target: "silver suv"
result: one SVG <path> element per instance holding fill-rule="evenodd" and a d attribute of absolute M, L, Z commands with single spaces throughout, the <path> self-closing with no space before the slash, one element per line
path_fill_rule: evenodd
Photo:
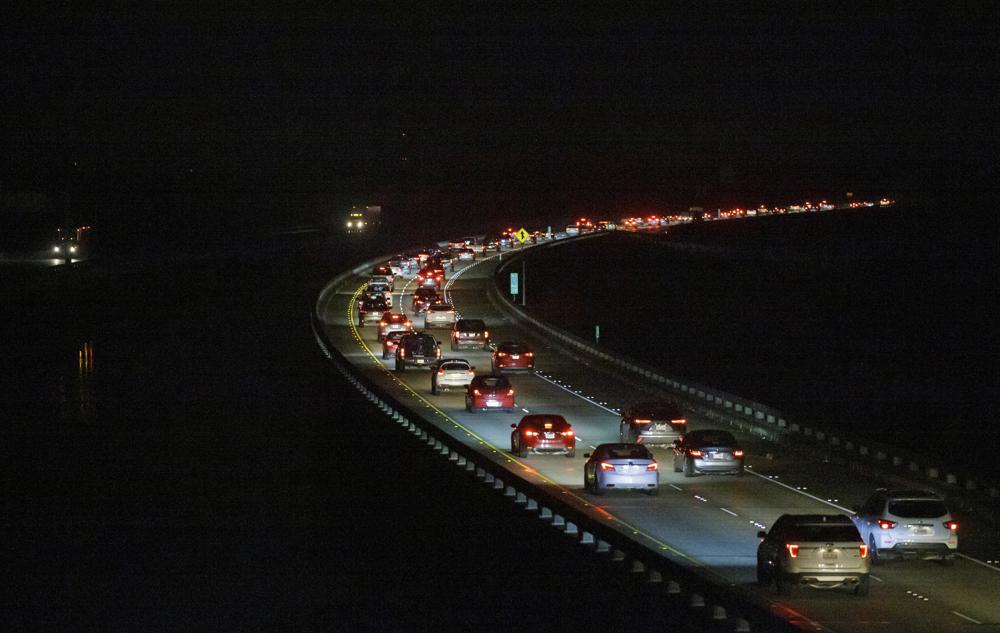
<path fill-rule="evenodd" d="M 775 583 L 779 594 L 789 596 L 800 586 L 819 588 L 850 587 L 856 595 L 867 595 L 869 591 L 870 558 L 868 545 L 862 539 L 851 519 L 844 515 L 798 515 L 784 514 L 777 520 L 768 532 L 760 531 L 757 536 L 762 539 L 757 552 L 757 583 L 766 586 Z"/>
<path fill-rule="evenodd" d="M 958 546 L 957 523 L 953 519 L 943 499 L 932 492 L 908 490 L 888 490 L 883 488 L 875 491 L 852 518 L 862 537 L 869 546 L 873 565 L 890 558 L 908 558 L 937 559 L 944 565 L 953 564 Z"/>

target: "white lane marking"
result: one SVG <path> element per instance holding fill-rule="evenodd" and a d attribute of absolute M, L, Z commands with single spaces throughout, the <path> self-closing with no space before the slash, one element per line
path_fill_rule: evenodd
<path fill-rule="evenodd" d="M 980 625 L 984 623 L 975 619 L 971 617 L 957 611 L 952 610 L 951 613 L 974 624 Z"/>
<path fill-rule="evenodd" d="M 720 510 L 735 517 L 736 517 L 740 516 L 738 514 L 726 508 L 720 506 Z"/>
<path fill-rule="evenodd" d="M 705 498 L 699 495 L 693 495 L 694 497 L 695 498 L 703 502 L 706 502 L 709 501 Z"/>
<path fill-rule="evenodd" d="M 550 383 L 579 398 L 590 403 L 595 406 L 615 415 L 619 415 L 619 412 L 615 411 L 596 402 L 542 375 L 535 372 L 535 376 Z"/>
<path fill-rule="evenodd" d="M 684 492 L 683 491 L 683 489 L 673 484 L 668 484 L 668 485 L 676 490 Z"/>
<path fill-rule="evenodd" d="M 596 450 L 596 446 L 592 445 L 590 445 L 590 448 L 594 450 Z"/>
<path fill-rule="evenodd" d="M 526 408 L 522 407 L 522 411 L 524 411 L 526 413 L 530 413 L 530 411 Z"/>
<path fill-rule="evenodd" d="M 795 488 L 794 487 L 761 474 L 748 470 L 747 472 L 752 475 L 760 478 L 764 480 L 783 487 L 791 491 L 802 495 L 831 506 L 840 510 L 848 514 L 853 514 L 853 510 L 836 504 L 829 501 Z"/>
<path fill-rule="evenodd" d="M 878 582 L 884 582 L 884 580 L 872 574 L 869 574 L 870 577 Z"/>
<path fill-rule="evenodd" d="M 991 570 L 996 572 L 1000 572 L 1000 567 L 997 567 L 988 563 L 961 553 L 956 553 L 957 556 L 987 568 Z"/>

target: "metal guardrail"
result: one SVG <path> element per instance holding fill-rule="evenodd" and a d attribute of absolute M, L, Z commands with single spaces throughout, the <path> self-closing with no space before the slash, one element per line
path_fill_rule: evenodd
<path fill-rule="evenodd" d="M 318 345 L 340 375 L 388 418 L 447 461 L 573 540 L 616 565 L 633 579 L 642 591 L 659 601 L 653 607 L 662 606 L 665 615 L 684 613 L 684 619 L 680 624 L 690 631 L 748 633 L 752 631 L 772 631 L 779 633 L 804 630 L 769 610 L 771 605 L 735 586 L 728 586 L 708 580 L 695 570 L 668 560 L 660 553 L 630 538 L 582 510 L 520 477 L 516 473 L 454 437 L 366 377 L 333 346 L 324 332 L 320 307 L 328 293 L 348 279 L 382 260 L 377 258 L 338 275 L 322 291 L 311 317 L 311 326 Z"/>
<path fill-rule="evenodd" d="M 611 354 L 570 333 L 537 319 L 515 304 L 499 289 L 504 271 L 519 262 L 522 254 L 518 253 L 503 261 L 496 269 L 493 284 L 489 285 L 488 292 L 500 308 L 514 318 L 543 331 L 575 349 L 629 372 L 668 390 L 690 403 L 698 406 L 709 416 L 724 416 L 729 423 L 754 434 L 776 442 L 791 437 L 805 441 L 812 447 L 834 452 L 856 462 L 863 468 L 874 469 L 881 474 L 910 480 L 917 479 L 932 485 L 945 484 L 948 493 L 966 509 L 976 502 L 987 503 L 994 512 L 1000 504 L 1000 488 L 992 486 L 983 489 L 977 479 L 948 469 L 921 456 L 887 445 L 863 440 L 846 438 L 840 433 L 790 419 L 780 411 L 766 405 L 695 382 L 661 373 L 659 369 L 618 354 Z M 537 247 L 553 247 L 573 240 L 553 241 Z"/>

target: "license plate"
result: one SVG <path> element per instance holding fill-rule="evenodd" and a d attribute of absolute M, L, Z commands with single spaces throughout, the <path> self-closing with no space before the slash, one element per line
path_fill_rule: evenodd
<path fill-rule="evenodd" d="M 511 358 L 515 360 L 519 359 L 520 357 L 520 355 L 514 354 L 515 355 L 511 355 Z"/>
<path fill-rule="evenodd" d="M 930 527 L 915 527 L 910 530 L 913 535 L 923 536 L 932 535 L 933 531 Z"/>
<path fill-rule="evenodd" d="M 416 363 L 417 362 L 419 364 L 424 364 L 424 359 L 417 359 Z"/>
<path fill-rule="evenodd" d="M 822 558 L 828 560 L 834 560 L 838 558 L 838 556 L 836 552 L 824 552 Z"/>
<path fill-rule="evenodd" d="M 499 407 L 501 403 L 497 400 L 487 400 L 486 403 L 488 407 Z"/>
<path fill-rule="evenodd" d="M 546 439 L 554 439 L 555 437 L 555 433 L 553 432 L 545 432 L 544 435 Z"/>
<path fill-rule="evenodd" d="M 709 453 L 709 458 L 713 460 L 722 460 L 725 458 L 724 454 L 715 452 L 716 453 Z"/>

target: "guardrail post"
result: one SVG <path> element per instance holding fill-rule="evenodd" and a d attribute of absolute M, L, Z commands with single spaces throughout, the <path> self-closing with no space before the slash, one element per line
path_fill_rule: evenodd
<path fill-rule="evenodd" d="M 561 530 L 565 529 L 566 525 L 565 519 L 562 515 L 558 514 L 554 514 L 552 517 L 551 525 L 557 529 Z"/>

